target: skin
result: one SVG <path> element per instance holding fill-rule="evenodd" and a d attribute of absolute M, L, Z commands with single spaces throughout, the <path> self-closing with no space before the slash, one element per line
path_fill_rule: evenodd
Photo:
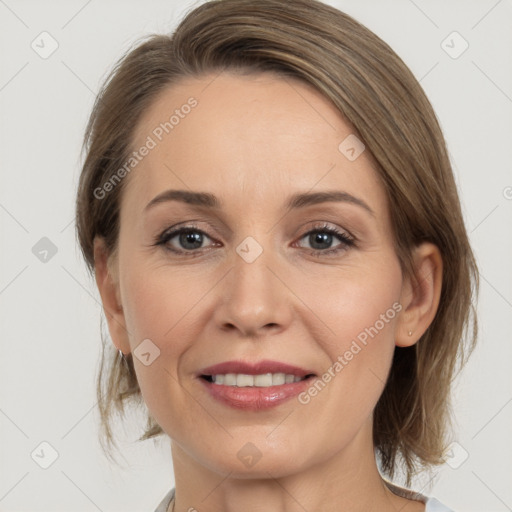
<path fill-rule="evenodd" d="M 96 278 L 114 345 L 127 354 L 148 338 L 160 349 L 160 355 L 147 367 L 134 357 L 138 381 L 149 411 L 170 438 L 176 482 L 176 511 L 260 511 L 424 511 L 422 503 L 396 496 L 387 489 L 378 473 L 372 445 L 372 414 L 388 375 L 395 346 L 414 345 L 432 321 L 439 303 L 442 267 L 440 251 L 428 242 L 416 248 L 413 256 L 419 284 L 402 274 L 394 249 L 387 199 L 367 149 L 352 163 L 338 149 L 339 143 L 353 131 L 330 102 L 308 85 L 266 74 L 240 76 L 228 72 L 181 81 L 159 95 L 137 125 L 133 145 L 137 149 L 160 123 L 193 96 L 199 103 L 127 176 L 121 204 L 118 255 L 108 263 L 102 239 L 95 239 Z M 271 410 L 237 411 L 211 398 L 195 375 L 203 367 L 229 360 L 277 360 L 312 370 L 320 377 L 363 330 L 376 322 L 396 302 L 403 308 L 307 405 L 294 398 Z M 196 256 L 174 254 L 153 240 L 171 226 L 193 222 L 205 235 Z M 366 201 L 376 215 L 348 202 L 328 202 L 287 212 L 283 204 L 292 193 L 340 189 Z M 219 211 L 174 201 L 163 202 L 145 212 L 145 206 L 167 188 L 210 192 L 224 202 Z M 356 245 L 348 248 L 336 236 L 316 247 L 308 234 L 322 222 L 356 238 Z M 264 250 L 256 260 L 248 264 L 235 250 L 247 236 L 253 237 Z M 262 455 L 251 468 L 242 464 L 236 453 L 250 441 Z M 177 235 L 167 245 L 187 252 Z M 342 248 L 338 253 L 320 254 L 331 248 Z"/>

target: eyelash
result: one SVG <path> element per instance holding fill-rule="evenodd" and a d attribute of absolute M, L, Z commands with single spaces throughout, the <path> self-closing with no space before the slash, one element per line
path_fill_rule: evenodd
<path fill-rule="evenodd" d="M 355 238 L 345 232 L 324 224 L 320 226 L 314 226 L 312 230 L 308 231 L 301 236 L 299 240 L 303 239 L 305 236 L 320 233 L 327 233 L 336 236 L 342 243 L 337 248 L 323 250 L 319 249 L 314 249 L 309 252 L 310 255 L 317 257 L 325 257 L 326 254 L 332 254 L 341 252 L 356 246 Z M 205 232 L 193 225 L 188 225 L 168 231 L 164 231 L 156 237 L 152 246 L 164 246 L 164 249 L 172 253 L 185 255 L 189 257 L 201 256 L 201 249 L 189 250 L 179 250 L 166 245 L 169 241 L 177 235 L 184 233 L 199 233 L 211 239 Z"/>

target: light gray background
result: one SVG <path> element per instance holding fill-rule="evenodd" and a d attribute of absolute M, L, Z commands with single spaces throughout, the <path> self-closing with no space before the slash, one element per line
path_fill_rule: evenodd
<path fill-rule="evenodd" d="M 73 216 L 83 131 L 99 84 L 113 64 L 139 36 L 152 32 L 169 32 L 192 3 L 167 0 L 122 1 L 28 1 L 0 0 L 0 136 L 1 158 L 0 219 L 2 242 L 0 256 L 1 351 L 0 360 L 0 511 L 151 511 L 174 484 L 168 441 L 133 443 L 139 429 L 132 425 L 121 440 L 127 463 L 126 471 L 109 464 L 98 448 L 94 385 L 100 346 L 99 319 L 102 314 L 93 280 L 89 279 L 75 243 Z M 452 463 L 437 470 L 432 481 L 418 480 L 414 488 L 435 496 L 459 511 L 512 511 L 512 379 L 511 364 L 512 270 L 512 4 L 511 0 L 445 1 L 420 0 L 368 1 L 345 0 L 327 2 L 354 16 L 388 42 L 410 67 L 431 99 L 445 134 L 460 191 L 466 222 L 481 270 L 480 327 L 479 346 L 456 386 L 457 444 Z M 51 56 L 44 60 L 30 46 L 43 30 L 49 32 L 60 46 Z M 457 58 L 450 57 L 440 44 L 455 30 L 469 43 L 469 48 Z M 31 250 L 42 237 L 50 238 L 58 252 L 44 264 Z M 44 440 L 58 452 L 58 459 L 47 469 L 42 469 L 30 456 L 35 449 L 42 463 L 51 450 L 39 447 Z M 456 52 L 462 42 L 452 37 L 445 42 Z"/>

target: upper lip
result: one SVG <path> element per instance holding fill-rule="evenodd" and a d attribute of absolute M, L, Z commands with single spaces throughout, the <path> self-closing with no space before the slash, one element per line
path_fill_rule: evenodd
<path fill-rule="evenodd" d="M 269 360 L 265 360 L 254 362 L 249 362 L 238 360 L 224 362 L 204 368 L 199 371 L 199 376 L 204 375 L 222 375 L 230 373 L 237 374 L 258 375 L 268 373 L 282 373 L 294 375 L 302 378 L 308 375 L 315 375 L 312 371 L 282 362 Z"/>

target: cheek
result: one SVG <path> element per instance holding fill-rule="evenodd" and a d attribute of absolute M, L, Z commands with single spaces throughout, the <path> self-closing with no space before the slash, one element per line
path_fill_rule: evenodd
<path fill-rule="evenodd" d="M 358 270 L 352 269 L 336 279 L 324 280 L 315 280 L 315 286 L 302 284 L 302 295 L 308 297 L 308 305 L 311 309 L 309 331 L 315 333 L 314 326 L 324 325 L 317 339 L 321 349 L 327 354 L 330 361 L 326 364 L 318 384 L 309 388 L 301 398 L 301 402 L 311 411 L 310 417 L 318 421 L 321 417 L 335 435 L 349 435 L 370 415 L 382 392 L 391 366 L 395 345 L 395 330 L 402 307 L 399 302 L 402 280 L 400 265 L 390 253 L 389 258 L 382 257 L 381 261 Z M 331 407 L 334 402 L 338 407 Z"/>
<path fill-rule="evenodd" d="M 201 307 L 201 301 L 207 293 L 210 286 L 202 277 L 190 275 L 185 279 L 179 268 L 154 267 L 142 261 L 135 260 L 129 264 L 132 271 L 128 271 L 124 277 L 122 291 L 125 317 L 130 336 L 132 350 L 144 338 L 151 338 L 163 353 L 179 353 L 182 345 L 189 340 L 180 335 L 183 330 L 195 326 Z"/>
<path fill-rule="evenodd" d="M 344 354 L 348 351 L 358 355 L 357 359 L 377 358 L 380 352 L 388 353 L 394 346 L 394 338 L 395 326 L 401 306 L 397 300 L 400 296 L 398 287 L 391 281 L 377 282 L 370 280 L 346 281 L 340 285 L 338 291 L 329 294 L 327 301 L 324 295 L 324 306 L 322 312 L 322 317 L 328 319 L 329 326 L 334 333 L 334 342 L 327 345 L 326 349 L 334 360 L 338 355 Z M 356 358 L 347 353 L 347 358 L 351 360 Z"/>
<path fill-rule="evenodd" d="M 173 418 L 190 409 L 179 371 L 188 357 L 189 351 L 194 350 L 194 341 L 201 338 L 205 320 L 204 299 L 216 281 L 196 276 L 184 277 L 183 271 L 177 268 L 163 267 L 154 268 L 141 261 L 133 261 L 127 266 L 122 286 L 123 308 L 137 377 L 143 398 L 149 409 L 159 424 L 172 427 L 166 431 L 170 434 L 175 434 L 173 428 L 179 426 Z M 151 340 L 149 353 L 154 349 L 157 356 L 147 366 L 137 356 L 144 340 Z"/>
<path fill-rule="evenodd" d="M 337 272 L 326 273 L 296 282 L 302 297 L 307 297 L 307 304 L 315 318 L 314 322 L 325 325 L 323 343 L 330 355 L 335 356 L 349 349 L 352 341 L 356 340 L 361 346 L 365 346 L 366 352 L 378 349 L 383 343 L 371 343 L 372 340 L 393 341 L 395 325 L 402 307 L 398 302 L 401 294 L 402 282 L 401 270 L 398 262 L 392 253 L 384 251 L 376 258 L 370 258 L 366 261 L 342 268 Z"/>

